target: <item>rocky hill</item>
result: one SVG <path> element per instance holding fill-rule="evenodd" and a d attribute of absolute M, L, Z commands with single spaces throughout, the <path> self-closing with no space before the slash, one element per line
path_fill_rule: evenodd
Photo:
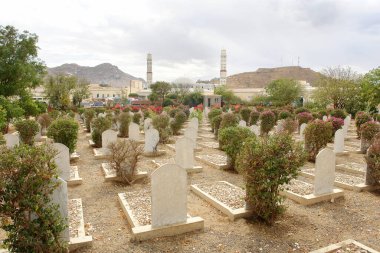
<path fill-rule="evenodd" d="M 232 75 L 227 77 L 227 86 L 231 88 L 263 88 L 272 81 L 277 79 L 284 78 L 299 80 L 305 80 L 313 86 L 315 86 L 316 81 L 319 79 L 320 73 L 314 71 L 309 68 L 304 68 L 297 66 L 287 66 L 289 67 L 267 68 L 260 68 L 253 72 L 248 72 Z"/>
<path fill-rule="evenodd" d="M 64 64 L 60 66 L 52 68 L 48 68 L 48 73 L 51 75 L 60 74 L 65 74 L 74 75 L 79 78 L 83 78 L 87 80 L 91 83 L 104 84 L 108 84 L 115 87 L 124 87 L 130 84 L 130 80 L 140 80 L 145 82 L 143 79 L 135 77 L 122 71 L 116 66 L 109 63 L 103 63 L 94 67 L 82 66 L 76 64 Z"/>

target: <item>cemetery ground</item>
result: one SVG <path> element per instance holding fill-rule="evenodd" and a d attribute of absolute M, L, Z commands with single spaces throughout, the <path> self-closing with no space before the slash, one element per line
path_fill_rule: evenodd
<path fill-rule="evenodd" d="M 87 232 L 93 236 L 93 245 L 89 247 L 80 249 L 76 252 L 307 252 L 349 239 L 353 239 L 375 249 L 380 249 L 380 191 L 370 192 L 357 192 L 345 190 L 345 198 L 336 199 L 334 203 L 324 202 L 309 206 L 302 206 L 290 200 L 285 200 L 286 211 L 271 227 L 252 219 L 238 219 L 234 221 L 230 221 L 227 215 L 222 213 L 190 191 L 190 185 L 221 181 L 225 181 L 244 188 L 243 176 L 227 171 L 219 170 L 204 163 L 196 162 L 204 167 L 202 173 L 188 174 L 188 212 L 193 216 L 199 216 L 204 219 L 205 224 L 204 231 L 193 232 L 177 236 L 159 238 L 140 242 L 131 242 L 131 229 L 118 201 L 117 194 L 123 192 L 138 192 L 150 189 L 150 178 L 146 179 L 131 186 L 127 186 L 110 181 L 105 182 L 101 167 L 102 159 L 98 160 L 94 159 L 93 151 L 88 144 L 88 137 L 80 131 L 77 148 L 81 156 L 79 160 L 73 164 L 79 167 L 80 175 L 83 179 L 83 184 L 75 187 L 69 187 L 69 198 L 82 198 L 85 224 Z M 175 152 L 163 145 L 158 148 L 167 150 L 166 155 L 156 158 L 143 157 L 139 163 L 140 170 L 150 173 L 155 169 L 151 159 L 168 159 L 174 157 Z M 337 157 L 337 164 L 351 162 L 364 163 L 363 155 L 351 153 L 347 157 Z M 202 151 L 194 154 L 209 154 L 214 153 L 223 154 L 219 150 L 203 147 Z M 200 141 L 214 141 L 211 139 L 204 139 Z M 146 209 L 142 204 L 141 209 Z"/>

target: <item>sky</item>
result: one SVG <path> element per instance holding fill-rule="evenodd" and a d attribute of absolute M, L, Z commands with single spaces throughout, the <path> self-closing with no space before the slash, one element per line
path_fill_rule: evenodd
<path fill-rule="evenodd" d="M 153 53 L 153 81 L 173 81 L 179 78 L 208 79 L 219 76 L 220 60 L 220 49 L 227 49 L 227 74 L 231 75 L 243 72 L 254 71 L 259 68 L 298 65 L 311 68 L 317 71 L 333 66 L 350 66 L 361 74 L 380 66 L 380 0 L 260 0 L 133 0 L 60 0 L 0 0 L 0 26 L 12 25 L 21 31 L 26 30 L 39 36 L 39 56 L 50 68 L 66 63 L 75 63 L 86 66 L 93 66 L 107 62 L 117 66 L 123 71 L 137 77 L 146 78 L 146 53 Z"/>

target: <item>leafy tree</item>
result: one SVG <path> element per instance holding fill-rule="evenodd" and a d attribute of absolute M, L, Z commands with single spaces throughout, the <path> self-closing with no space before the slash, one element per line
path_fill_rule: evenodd
<path fill-rule="evenodd" d="M 34 100 L 32 98 L 30 95 L 24 95 L 26 96 L 22 96 L 18 102 L 20 106 L 24 111 L 24 116 L 26 117 L 33 116 L 37 116 L 42 112 L 38 103 Z"/>
<path fill-rule="evenodd" d="M 203 103 L 203 96 L 201 91 L 197 90 L 193 92 L 187 94 L 184 98 L 183 104 L 188 105 L 191 107 L 197 106 L 198 105 L 202 103 Z"/>
<path fill-rule="evenodd" d="M 6 112 L 6 126 L 3 130 L 4 133 L 8 132 L 9 123 L 14 119 L 16 119 L 20 118 L 24 115 L 24 111 L 19 105 L 18 101 L 12 101 L 8 99 L 3 96 L 0 96 L 0 104 Z"/>
<path fill-rule="evenodd" d="M 266 93 L 269 95 L 269 99 L 273 104 L 282 106 L 283 105 L 288 105 L 292 103 L 294 101 L 301 96 L 302 90 L 301 85 L 296 80 L 288 79 L 280 79 L 273 81 L 264 89 L 266 89 Z"/>
<path fill-rule="evenodd" d="M 73 76 L 65 76 L 61 74 L 55 76 L 49 76 L 45 84 L 45 95 L 49 98 L 49 102 L 52 107 L 56 109 L 65 110 L 70 106 L 70 91 L 77 86 L 77 78 Z"/>
<path fill-rule="evenodd" d="M 74 89 L 72 94 L 73 96 L 73 104 L 79 107 L 84 98 L 85 99 L 90 97 L 89 87 L 89 83 L 87 80 L 83 79 L 79 79 L 78 81 L 77 79 L 76 85 Z"/>
<path fill-rule="evenodd" d="M 377 68 L 372 70 L 365 74 L 360 84 L 361 88 L 361 90 L 360 94 L 361 100 L 364 104 L 364 109 L 367 111 L 376 111 L 376 108 L 379 103 L 380 105 L 380 67 Z"/>
<path fill-rule="evenodd" d="M 241 99 L 234 94 L 233 91 L 227 89 L 227 87 L 223 85 L 219 86 L 214 89 L 214 94 L 220 95 L 222 96 L 222 100 L 227 104 L 235 104 L 243 102 L 241 100 Z"/>
<path fill-rule="evenodd" d="M 0 95 L 7 97 L 24 94 L 28 88 L 34 88 L 40 83 L 45 71 L 45 65 L 41 60 L 37 58 L 38 54 L 38 49 L 37 45 L 38 39 L 37 35 L 29 33 L 27 30 L 19 34 L 18 30 L 11 26 L 0 26 Z"/>
<path fill-rule="evenodd" d="M 185 100 L 191 92 L 190 91 L 190 86 L 185 84 L 172 84 L 173 90 L 173 94 L 175 94 L 178 102 L 182 104 L 186 104 L 185 101 Z"/>
<path fill-rule="evenodd" d="M 127 96 L 129 97 L 136 98 L 138 98 L 139 95 L 136 93 L 131 93 Z"/>
<path fill-rule="evenodd" d="M 161 82 L 157 82 L 151 85 L 150 87 L 152 91 L 152 94 L 156 94 L 157 97 L 160 102 L 161 100 L 161 106 L 164 100 L 165 100 L 165 96 L 168 95 L 172 88 L 171 84 L 170 84 L 166 82 L 160 81 Z"/>
<path fill-rule="evenodd" d="M 6 127 L 7 123 L 7 113 L 5 109 L 3 109 L 3 108 L 0 104 L 0 134 L 1 134 L 3 129 Z"/>

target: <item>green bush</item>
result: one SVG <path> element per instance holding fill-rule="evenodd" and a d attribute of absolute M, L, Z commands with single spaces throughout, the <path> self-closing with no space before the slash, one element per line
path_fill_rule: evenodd
<path fill-rule="evenodd" d="M 169 116 L 172 118 L 174 118 L 177 112 L 181 111 L 182 110 L 178 108 L 174 108 L 169 111 Z"/>
<path fill-rule="evenodd" d="M 284 111 L 280 111 L 278 115 L 278 119 L 280 120 L 289 118 L 293 118 L 292 112 L 291 114 L 289 111 L 282 110 Z"/>
<path fill-rule="evenodd" d="M 179 133 L 179 131 L 182 127 L 187 118 L 185 113 L 181 110 L 179 110 L 175 115 L 174 120 L 170 123 L 170 127 L 174 135 L 178 135 Z"/>
<path fill-rule="evenodd" d="M 255 125 L 258 121 L 260 117 L 260 112 L 258 111 L 251 110 L 253 111 L 250 114 L 250 121 L 249 119 L 250 125 Z"/>
<path fill-rule="evenodd" d="M 222 114 L 222 110 L 220 109 L 212 109 L 208 114 L 208 118 L 211 124 L 212 131 L 214 131 L 215 128 L 213 123 L 212 122 L 214 117 Z"/>
<path fill-rule="evenodd" d="M 172 99 L 168 98 L 164 98 L 166 99 L 164 100 L 162 105 L 164 106 L 164 107 L 173 105 L 174 104 Z"/>
<path fill-rule="evenodd" d="M 51 147 L 43 145 L 37 147 L 25 145 L 21 145 L 8 150 L 5 146 L 0 147 L 0 216 L 2 220 L 0 223 L 0 228 L 6 232 L 8 238 L 4 240 L 4 245 L 8 248 L 10 252 L 67 252 L 67 244 L 61 238 L 61 233 L 67 226 L 63 218 L 59 212 L 59 205 L 51 203 L 51 194 L 58 186 L 55 180 L 58 176 L 57 168 L 54 161 L 55 153 Z"/>
<path fill-rule="evenodd" d="M 78 108 L 78 112 L 81 116 L 86 110 L 85 108 Z"/>
<path fill-rule="evenodd" d="M 222 115 L 216 115 L 218 116 L 214 116 L 212 119 L 212 124 L 214 133 L 217 138 L 218 134 L 218 133 L 222 119 Z"/>
<path fill-rule="evenodd" d="M 347 114 L 344 110 L 340 109 L 335 109 L 336 110 L 332 110 L 330 113 L 331 116 L 336 118 L 340 118 L 344 120 L 347 115 Z"/>
<path fill-rule="evenodd" d="M 238 124 L 239 119 L 238 118 L 234 113 L 226 113 L 222 115 L 222 118 L 219 129 L 220 128 L 221 129 L 234 126 L 237 126 Z"/>
<path fill-rule="evenodd" d="M 133 118 L 133 122 L 139 125 L 140 125 L 140 121 L 142 117 L 141 113 L 134 113 Z"/>
<path fill-rule="evenodd" d="M 0 133 L 0 145 L 2 145 L 6 144 L 6 140 L 5 140 L 3 135 L 1 131 Z"/>
<path fill-rule="evenodd" d="M 260 115 L 261 124 L 260 125 L 260 131 L 261 135 L 265 135 L 269 133 L 270 130 L 274 127 L 276 123 L 275 115 L 272 111 L 266 110 L 268 111 L 263 111 Z"/>
<path fill-rule="evenodd" d="M 298 175 L 299 169 L 306 162 L 306 155 L 301 145 L 295 142 L 290 135 L 280 134 L 276 134 L 265 138 L 258 138 L 252 137 L 247 139 L 237 157 L 236 166 L 238 171 L 244 175 L 246 183 L 246 202 L 248 207 L 252 210 L 254 215 L 263 220 L 268 224 L 272 224 L 276 218 L 284 209 L 281 205 L 283 199 L 280 195 L 281 186 L 287 184 Z"/>
<path fill-rule="evenodd" d="M 91 136 L 94 143 L 95 143 L 95 147 L 102 147 L 102 133 L 107 130 L 111 128 L 112 124 L 112 122 L 106 117 L 101 117 L 93 120 L 92 127 L 92 132 Z"/>
<path fill-rule="evenodd" d="M 3 132 L 5 129 L 7 125 L 7 112 L 0 104 L 0 132 Z"/>
<path fill-rule="evenodd" d="M 102 113 L 105 113 L 106 109 L 104 108 L 98 108 L 100 107 L 94 109 L 97 116 L 98 115 Z"/>
<path fill-rule="evenodd" d="M 61 114 L 60 111 L 56 110 L 53 110 L 49 112 L 50 117 L 54 120 L 58 118 L 60 115 Z"/>
<path fill-rule="evenodd" d="M 302 113 L 302 112 L 306 112 L 310 113 L 310 110 L 306 109 L 308 108 L 301 107 L 299 108 L 298 108 L 294 111 L 296 115 L 297 114 Z"/>
<path fill-rule="evenodd" d="M 313 118 L 313 117 L 311 113 L 307 112 L 300 112 L 302 113 L 298 113 L 297 116 L 298 121 L 299 125 L 300 126 L 305 123 L 306 124 L 314 119 Z"/>
<path fill-rule="evenodd" d="M 233 169 L 235 163 L 236 157 L 240 151 L 240 150 L 243 145 L 245 140 L 249 137 L 255 136 L 249 128 L 237 126 L 233 127 L 229 127 L 221 129 L 218 134 L 219 146 L 221 150 L 225 151 L 229 159 L 229 164 Z"/>
<path fill-rule="evenodd" d="M 38 124 L 36 121 L 32 120 L 24 120 L 16 122 L 15 126 L 20 135 L 20 141 L 25 144 L 32 145 L 34 144 L 35 139 L 35 135 L 38 133 L 39 129 Z"/>
<path fill-rule="evenodd" d="M 361 133 L 361 138 L 370 143 L 372 143 L 373 139 L 380 131 L 380 126 L 379 122 L 374 121 L 370 121 L 361 125 L 360 129 Z"/>
<path fill-rule="evenodd" d="M 190 114 L 190 118 L 195 118 L 193 117 L 197 118 L 199 123 L 201 123 L 203 118 L 203 112 L 200 110 L 195 110 Z"/>
<path fill-rule="evenodd" d="M 91 130 L 91 123 L 94 118 L 96 114 L 94 110 L 93 109 L 89 109 L 84 112 L 84 116 L 86 125 L 87 132 L 90 132 Z"/>
<path fill-rule="evenodd" d="M 161 114 L 160 115 L 156 115 L 152 120 L 152 124 L 155 129 L 158 130 L 160 139 L 160 143 L 166 143 L 171 135 L 171 131 L 169 123 L 170 119 L 169 115 Z"/>
<path fill-rule="evenodd" d="M 78 125 L 74 120 L 70 119 L 67 119 L 61 118 L 56 120 L 50 125 L 48 129 L 47 134 L 48 137 L 53 139 L 55 143 L 61 143 L 68 147 L 70 153 L 73 153 L 75 149 L 78 137 Z"/>
<path fill-rule="evenodd" d="M 246 108 L 242 108 L 240 111 L 241 118 L 246 122 L 249 127 L 250 118 L 250 115 L 252 110 L 248 108 L 244 107 Z"/>
<path fill-rule="evenodd" d="M 308 160 L 314 162 L 319 151 L 323 148 L 327 146 L 327 144 L 331 139 L 331 137 L 333 133 L 333 127 L 331 122 L 326 122 L 322 120 L 317 119 L 309 123 L 306 127 L 304 131 L 305 137 L 305 148 L 308 153 Z"/>
<path fill-rule="evenodd" d="M 356 129 L 358 137 L 360 138 L 360 133 L 361 133 L 360 129 L 361 125 L 367 122 L 372 120 L 371 114 L 364 112 L 361 111 L 356 114 L 355 121 Z"/>
<path fill-rule="evenodd" d="M 129 133 L 129 125 L 131 121 L 131 117 L 129 113 L 130 112 L 123 112 L 118 116 L 118 120 L 120 124 L 119 127 L 119 137 L 127 138 Z"/>
<path fill-rule="evenodd" d="M 366 184 L 375 185 L 380 183 L 380 134 L 378 134 L 374 137 L 372 145 L 369 148 L 365 157 L 365 159 L 367 163 L 367 175 Z"/>

